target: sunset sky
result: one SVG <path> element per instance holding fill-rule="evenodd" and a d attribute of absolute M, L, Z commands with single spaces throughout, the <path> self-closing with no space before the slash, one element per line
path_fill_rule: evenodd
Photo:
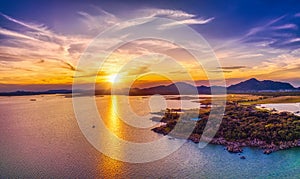
<path fill-rule="evenodd" d="M 31 90 L 40 90 L 70 88 L 73 80 L 75 71 L 80 71 L 80 75 L 85 76 L 91 75 L 89 69 L 77 69 L 77 64 L 81 55 L 96 36 L 108 28 L 114 25 L 131 19 L 147 17 L 163 17 L 173 19 L 192 28 L 204 37 L 210 45 L 218 58 L 222 68 L 210 71 L 217 73 L 223 72 L 228 85 L 253 77 L 262 80 L 266 79 L 290 82 L 296 87 L 300 87 L 300 3 L 296 1 L 241 1 L 237 0 L 231 1 L 174 1 L 110 1 L 106 2 L 96 1 L 56 1 L 52 2 L 1 0 L 0 8 L 0 91 Z M 104 86 L 117 80 L 116 75 L 126 69 L 126 75 L 133 78 L 143 74 L 148 74 L 155 70 L 163 75 L 170 75 L 174 81 L 188 81 L 182 70 L 188 71 L 198 85 L 205 84 L 207 79 L 202 69 L 193 62 L 192 58 L 174 44 L 155 40 L 139 41 L 129 43 L 116 51 L 106 63 L 102 70 L 98 73 L 99 77 L 98 82 Z M 144 55 L 145 51 L 149 52 L 162 53 L 178 57 L 181 65 L 173 63 L 167 58 L 138 59 L 140 55 Z M 151 74 L 143 78 L 143 86 L 158 84 L 162 84 L 165 79 Z"/>

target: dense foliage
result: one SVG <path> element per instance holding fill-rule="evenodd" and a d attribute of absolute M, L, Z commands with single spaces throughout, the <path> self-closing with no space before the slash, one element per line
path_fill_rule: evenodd
<path fill-rule="evenodd" d="M 235 103 L 226 104 L 226 108 L 223 119 L 215 136 L 214 139 L 223 138 L 227 143 L 234 142 L 239 143 L 239 146 L 248 146 L 244 143 L 251 143 L 251 141 L 261 141 L 267 149 L 271 145 L 275 146 L 286 145 L 287 142 L 292 142 L 291 145 L 299 145 L 300 133 L 300 117 L 288 112 L 278 112 L 274 110 L 259 109 L 252 105 L 248 105 L 246 106 Z M 166 124 L 153 129 L 156 132 L 165 134 L 165 135 L 172 131 L 180 119 L 186 121 L 174 134 L 179 137 L 181 132 L 185 132 L 185 127 L 189 121 L 189 117 L 182 117 L 176 112 L 172 110 L 167 110 L 164 115 L 161 121 L 166 123 Z M 213 126 L 214 129 L 218 124 L 213 124 L 213 115 L 210 116 L 210 108 L 205 109 L 201 109 L 198 115 L 200 120 L 196 123 L 196 126 L 190 136 L 190 139 L 197 142 L 205 129 L 209 132 L 210 128 L 205 127 L 209 121 L 209 126 Z M 289 148 L 287 145 L 281 148 Z M 279 150 L 278 148 L 273 150 Z"/>

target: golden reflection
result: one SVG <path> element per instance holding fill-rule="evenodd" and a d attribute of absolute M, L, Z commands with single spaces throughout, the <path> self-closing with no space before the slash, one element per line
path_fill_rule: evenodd
<path fill-rule="evenodd" d="M 98 110 L 102 120 L 109 131 L 119 138 L 127 141 L 138 142 L 148 142 L 156 140 L 160 138 L 160 136 L 154 133 L 149 132 L 154 125 L 157 123 L 153 123 L 153 126 L 149 128 L 137 128 L 130 125 L 126 120 L 127 118 L 134 119 L 133 115 L 142 116 L 147 110 L 149 113 L 149 108 L 148 104 L 144 104 L 145 102 L 148 103 L 149 99 L 135 97 L 131 97 L 125 96 L 112 95 L 108 95 L 97 99 Z M 136 113 L 137 109 L 136 106 L 139 106 L 140 113 Z M 141 108 L 142 104 L 143 104 L 147 107 Z M 139 121 L 139 118 L 135 119 Z"/>
<path fill-rule="evenodd" d="M 123 138 L 124 130 L 122 126 L 122 122 L 119 118 L 117 114 L 118 110 L 118 96 L 112 95 L 108 95 L 110 96 L 105 96 L 101 101 L 101 105 L 99 106 L 98 107 L 101 117 L 109 131 L 114 134 L 118 138 Z M 101 158 L 97 164 L 97 172 L 102 176 L 113 177 L 111 176 L 117 177 L 123 167 L 123 162 L 118 161 L 106 156 L 101 156 Z M 109 143 L 106 144 L 111 151 L 109 152 L 117 152 L 116 154 L 112 154 L 112 156 L 126 155 L 124 153 L 124 151 L 123 146 L 119 145 L 118 140 L 114 139 L 116 138 L 111 138 L 109 142 Z M 105 141 L 100 139 L 99 143 L 100 142 Z"/>
<path fill-rule="evenodd" d="M 119 119 L 118 114 L 118 104 L 117 99 L 118 101 L 118 96 L 114 95 L 108 96 L 109 100 L 108 98 L 107 108 L 108 109 L 104 110 L 105 115 L 103 117 L 105 118 L 103 118 L 105 122 L 108 129 L 117 136 L 121 138 L 125 137 L 121 134 L 124 134 L 122 128 L 122 121 Z"/>

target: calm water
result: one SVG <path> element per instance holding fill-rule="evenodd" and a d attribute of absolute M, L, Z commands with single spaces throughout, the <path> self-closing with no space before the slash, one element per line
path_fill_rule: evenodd
<path fill-rule="evenodd" d="M 260 106 L 265 107 L 269 109 L 276 109 L 278 111 L 286 111 L 291 112 L 297 115 L 300 115 L 300 103 L 282 103 L 278 104 L 263 104 Z"/>
<path fill-rule="evenodd" d="M 167 157 L 150 163 L 134 164 L 114 160 L 102 154 L 92 147 L 82 134 L 75 118 L 71 98 L 65 98 L 61 96 L 45 95 L 47 96 L 15 97 L 0 97 L 0 178 L 13 177 L 39 178 L 44 177 L 62 178 L 71 177 L 90 178 L 94 177 L 99 178 L 140 178 L 144 177 L 167 178 L 171 177 L 182 178 L 275 178 L 300 178 L 300 148 L 273 153 L 269 155 L 264 155 L 261 150 L 246 148 L 242 155 L 246 156 L 246 160 L 241 160 L 238 154 L 231 154 L 224 150 L 224 146 L 210 145 L 201 150 L 195 143 L 187 142 L 178 150 Z M 123 97 L 113 96 L 96 97 L 99 112 L 104 120 L 106 126 L 119 137 L 130 141 L 141 142 L 156 140 L 162 136 L 150 131 L 150 128 L 158 124 L 151 121 L 146 122 L 149 128 L 134 129 L 118 118 L 126 115 L 126 110 L 121 110 L 123 104 L 117 102 Z M 180 106 L 176 100 L 169 100 L 165 103 L 161 102 L 160 97 L 153 98 L 143 97 L 130 97 L 129 105 L 134 113 L 138 114 L 143 121 L 150 118 L 149 112 L 158 110 L 163 107 L 173 107 Z M 188 108 L 193 108 L 200 105 L 187 100 L 184 105 Z M 163 146 L 171 148 L 174 140 L 170 140 Z M 120 110 L 120 116 L 112 115 L 113 110 Z M 30 101 L 33 97 L 37 101 Z"/>

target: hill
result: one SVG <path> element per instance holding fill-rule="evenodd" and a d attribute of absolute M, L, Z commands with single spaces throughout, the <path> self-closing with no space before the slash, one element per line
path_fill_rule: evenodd
<path fill-rule="evenodd" d="M 228 92 L 254 92 L 273 91 L 289 91 L 298 90 L 290 84 L 285 82 L 279 82 L 275 81 L 267 80 L 260 81 L 254 78 L 251 78 L 251 79 L 244 81 L 234 85 L 232 85 L 227 88 Z"/>

